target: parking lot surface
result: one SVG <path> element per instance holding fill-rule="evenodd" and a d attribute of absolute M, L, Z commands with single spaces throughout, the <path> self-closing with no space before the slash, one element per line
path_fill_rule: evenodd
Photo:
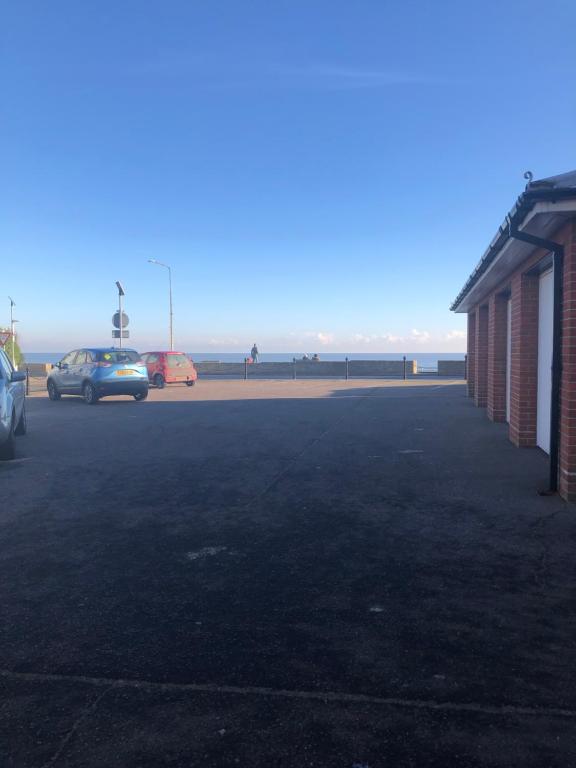
<path fill-rule="evenodd" d="M 547 460 L 541 450 L 517 450 L 506 439 L 506 426 L 492 424 L 466 397 L 461 381 L 382 382 L 356 381 L 203 381 L 192 389 L 177 386 L 151 392 L 147 402 L 111 397 L 92 407 L 73 397 L 53 404 L 40 392 L 29 398 L 29 435 L 17 441 L 18 460 L 0 465 L 0 608 L 0 765 L 7 768 L 86 767 L 325 768 L 566 767 L 576 765 L 576 519 L 574 507 L 536 492 L 546 486 Z"/>

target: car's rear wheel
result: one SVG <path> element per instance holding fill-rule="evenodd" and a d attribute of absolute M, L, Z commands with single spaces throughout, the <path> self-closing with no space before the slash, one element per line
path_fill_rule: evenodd
<path fill-rule="evenodd" d="M 85 402 L 89 405 L 93 405 L 98 402 L 98 398 L 96 390 L 94 386 L 89 382 L 85 382 L 83 389 L 83 397 Z"/>
<path fill-rule="evenodd" d="M 165 387 L 165 381 L 164 377 L 160 374 L 156 374 L 154 377 L 153 382 L 155 386 L 159 389 L 161 389 Z"/>
<path fill-rule="evenodd" d="M 26 406 L 24 402 L 21 415 L 17 425 L 15 429 L 15 434 L 19 436 L 25 435 L 27 431 L 27 423 Z"/>
<path fill-rule="evenodd" d="M 53 380 L 49 379 L 47 384 L 47 388 L 49 399 L 53 401 L 57 401 L 61 399 L 61 395 L 56 386 Z"/>
<path fill-rule="evenodd" d="M 4 443 L 0 444 L 0 460 L 5 461 L 11 460 L 15 458 L 15 446 L 14 427 L 15 415 L 13 412 L 12 416 L 8 438 Z"/>
<path fill-rule="evenodd" d="M 185 382 L 188 387 L 191 387 L 195 385 L 195 381 L 193 380 L 188 380 Z"/>
<path fill-rule="evenodd" d="M 141 401 L 146 400 L 148 396 L 148 392 L 147 391 L 145 392 L 141 392 L 134 395 L 133 396 L 136 401 Z"/>

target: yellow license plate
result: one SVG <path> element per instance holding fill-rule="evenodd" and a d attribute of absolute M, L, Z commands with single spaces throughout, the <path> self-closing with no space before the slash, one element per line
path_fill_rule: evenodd
<path fill-rule="evenodd" d="M 125 369 L 123 370 L 118 370 L 116 371 L 116 375 L 123 376 L 135 374 L 133 370 L 129 370 Z"/>

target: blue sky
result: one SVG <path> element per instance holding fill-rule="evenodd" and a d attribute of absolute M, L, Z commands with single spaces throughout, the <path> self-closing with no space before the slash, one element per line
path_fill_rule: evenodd
<path fill-rule="evenodd" d="M 185 350 L 244 351 L 257 339 L 262 351 L 462 351 L 465 321 L 447 309 L 525 183 L 522 173 L 530 168 L 538 178 L 576 168 L 576 44 L 576 5 L 570 0 L 506 0 L 498 2 L 350 0 L 104 0 L 98 3 L 26 0 L 4 6 L 0 46 L 0 253 L 2 293 L 15 297 L 22 346 L 30 351 L 62 350 L 82 344 L 109 343 L 117 279 L 124 281 L 133 344 L 139 349 L 166 344 L 168 317 L 166 274 L 146 259 L 162 259 L 173 267 L 176 346 Z M 9 301 L 0 297 L 0 323 L 8 321 Z"/>

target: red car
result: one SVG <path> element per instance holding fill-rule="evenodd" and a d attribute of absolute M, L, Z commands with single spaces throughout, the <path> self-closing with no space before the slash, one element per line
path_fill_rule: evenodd
<path fill-rule="evenodd" d="M 197 379 L 197 372 L 190 358 L 185 354 L 181 352 L 159 351 L 143 353 L 141 359 L 147 368 L 149 381 L 158 388 L 162 388 L 168 383 L 184 383 L 190 387 L 194 385 Z"/>

